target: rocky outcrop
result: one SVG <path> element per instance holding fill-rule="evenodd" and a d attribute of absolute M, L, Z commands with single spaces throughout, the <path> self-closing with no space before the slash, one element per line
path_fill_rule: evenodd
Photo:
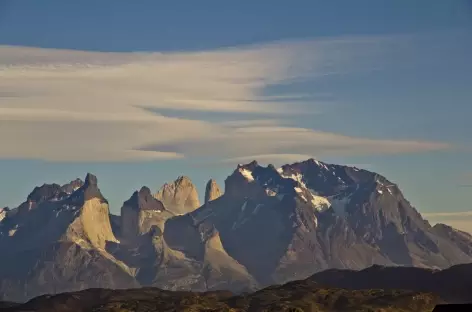
<path fill-rule="evenodd" d="M 80 179 L 78 178 L 68 183 L 63 185 L 61 188 L 61 190 L 65 193 L 70 195 L 84 185 L 84 182 Z"/>
<path fill-rule="evenodd" d="M 5 208 L 0 208 L 0 223 L 5 217 L 6 219 L 7 213 L 11 210 L 8 207 L 3 207 Z"/>
<path fill-rule="evenodd" d="M 162 232 L 164 229 L 164 224 L 167 219 L 173 215 L 170 212 L 166 210 L 162 202 L 152 196 L 150 189 L 146 187 L 142 187 L 140 191 L 134 192 L 130 199 L 125 202 L 124 203 L 121 209 L 121 233 L 123 238 L 132 239 L 149 232 L 153 226 L 157 226 Z"/>
<path fill-rule="evenodd" d="M 204 197 L 205 204 L 206 204 L 211 201 L 215 200 L 220 197 L 223 193 L 217 183 L 214 179 L 210 179 L 212 180 L 209 180 L 206 186 L 205 193 L 205 199 Z"/>
<path fill-rule="evenodd" d="M 168 184 L 164 184 L 157 194 L 155 194 L 155 198 L 159 200 L 163 203 L 165 208 L 171 212 L 177 215 L 181 215 L 192 211 L 200 207 L 200 204 L 196 187 L 188 177 L 181 176 L 172 183 Z"/>
<path fill-rule="evenodd" d="M 213 225 L 203 223 L 199 227 L 199 231 L 204 245 L 203 258 L 203 275 L 205 279 L 207 289 L 216 290 L 231 289 L 235 289 L 239 291 L 248 291 L 256 289 L 258 285 L 256 281 L 249 273 L 246 268 L 229 255 L 223 246 L 219 232 L 216 229 Z"/>

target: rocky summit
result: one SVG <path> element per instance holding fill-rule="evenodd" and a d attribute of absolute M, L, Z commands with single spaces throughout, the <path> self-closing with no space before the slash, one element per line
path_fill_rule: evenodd
<path fill-rule="evenodd" d="M 192 211 L 200 207 L 197 190 L 195 186 L 189 178 L 185 176 L 180 176 L 173 182 L 164 184 L 160 190 L 155 194 L 156 199 L 160 200 L 168 210 L 175 214 L 183 215 L 184 214 Z"/>
<path fill-rule="evenodd" d="M 205 196 L 204 203 L 206 204 L 211 201 L 212 201 L 220 197 L 222 194 L 223 193 L 217 183 L 214 179 L 210 179 L 212 180 L 209 180 L 206 186 L 205 192 Z"/>
<path fill-rule="evenodd" d="M 130 198 L 123 203 L 120 217 L 110 214 L 107 200 L 100 191 L 97 178 L 89 173 L 84 181 L 75 180 L 64 186 L 52 183 L 36 187 L 17 208 L 0 210 L 0 249 L 3 255 L 0 270 L 0 299 L 7 301 L 23 301 L 38 295 L 93 288 L 129 288 L 148 286 L 177 291 L 204 291 L 229 290 L 238 293 L 248 292 L 268 286 L 306 278 L 326 269 L 364 269 L 374 265 L 390 267 L 403 266 L 435 270 L 472 262 L 472 236 L 446 225 L 431 226 L 404 197 L 398 185 L 379 174 L 354 167 L 330 164 L 310 159 L 280 167 L 258 165 L 256 161 L 239 165 L 225 180 L 224 193 L 212 179 L 205 186 L 205 202 L 200 206 L 196 187 L 188 177 L 181 176 L 173 182 L 166 184 L 154 195 L 148 186 L 130 193 Z"/>

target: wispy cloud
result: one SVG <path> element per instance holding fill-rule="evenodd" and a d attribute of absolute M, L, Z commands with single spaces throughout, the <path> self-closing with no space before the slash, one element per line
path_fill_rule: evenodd
<path fill-rule="evenodd" d="M 364 138 L 289 126 L 294 115 L 305 113 L 297 103 L 306 100 L 302 94 L 265 94 L 268 87 L 311 77 L 322 77 L 352 70 L 368 70 L 380 65 L 367 57 L 387 48 L 393 42 L 379 38 L 346 38 L 344 39 L 313 41 L 292 41 L 200 52 L 182 53 L 110 53 L 60 50 L 2 46 L 0 52 L 0 158 L 31 158 L 58 161 L 119 161 L 211 156 L 229 161 L 247 159 L 254 157 L 276 160 L 291 160 L 311 156 L 411 153 L 450 148 L 446 143 L 408 140 L 385 140 Z M 201 113 L 250 114 L 254 119 L 217 121 L 207 118 Z M 186 117 L 164 115 L 165 109 L 185 113 Z M 316 101 L 311 104 L 310 111 L 316 111 Z"/>

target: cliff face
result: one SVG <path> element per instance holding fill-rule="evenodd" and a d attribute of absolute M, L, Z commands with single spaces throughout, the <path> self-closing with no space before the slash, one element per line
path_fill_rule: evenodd
<path fill-rule="evenodd" d="M 19 208 L 12 210 L 0 224 L 0 250 L 2 250 L 2 264 L 0 268 L 0 293 L 3 299 L 18 301 L 42 294 L 76 290 L 92 287 L 119 288 L 138 286 L 128 267 L 106 251 L 108 245 L 117 243 L 110 224 L 108 204 L 100 192 L 96 177 L 89 174 L 82 185 L 73 187 L 73 192 L 69 194 L 52 184 L 36 188 L 28 197 L 26 202 L 32 209 L 17 211 L 27 204 L 22 204 Z"/>
<path fill-rule="evenodd" d="M 182 176 L 176 180 L 172 183 L 163 185 L 162 187 L 154 197 L 159 200 L 163 203 L 165 208 L 171 212 L 177 215 L 182 215 L 192 211 L 200 207 L 200 204 L 196 187 L 188 177 Z"/>
<path fill-rule="evenodd" d="M 99 190 L 97 179 L 94 175 L 88 174 L 83 185 L 74 192 L 69 198 L 65 200 L 62 208 L 67 214 L 67 210 L 75 207 L 74 215 L 77 216 L 68 228 L 62 239 L 74 242 L 84 247 L 95 248 L 105 250 L 108 243 L 116 243 L 117 241 L 111 228 L 108 203 Z"/>

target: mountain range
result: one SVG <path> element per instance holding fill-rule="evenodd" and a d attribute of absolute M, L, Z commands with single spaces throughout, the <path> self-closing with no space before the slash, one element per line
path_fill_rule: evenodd
<path fill-rule="evenodd" d="M 431 226 L 405 198 L 397 185 L 379 174 L 354 167 L 329 164 L 310 159 L 276 168 L 271 165 L 264 167 L 254 161 L 237 167 L 225 180 L 224 191 L 211 179 L 205 187 L 204 203 L 200 203 L 197 188 L 188 177 L 181 176 L 155 192 L 145 185 L 122 204 L 120 216 L 111 214 L 106 198 L 100 191 L 96 177 L 89 173 L 84 180 L 76 179 L 65 185 L 47 184 L 36 187 L 17 208 L 0 210 L 0 299 L 20 302 L 39 295 L 93 288 L 125 289 L 151 285 L 165 290 L 196 291 L 229 290 L 238 293 L 248 292 L 272 285 L 307 278 L 327 269 L 363 270 L 372 266 L 397 266 L 416 267 L 422 270 L 436 270 L 472 262 L 472 236 L 443 224 Z"/>

